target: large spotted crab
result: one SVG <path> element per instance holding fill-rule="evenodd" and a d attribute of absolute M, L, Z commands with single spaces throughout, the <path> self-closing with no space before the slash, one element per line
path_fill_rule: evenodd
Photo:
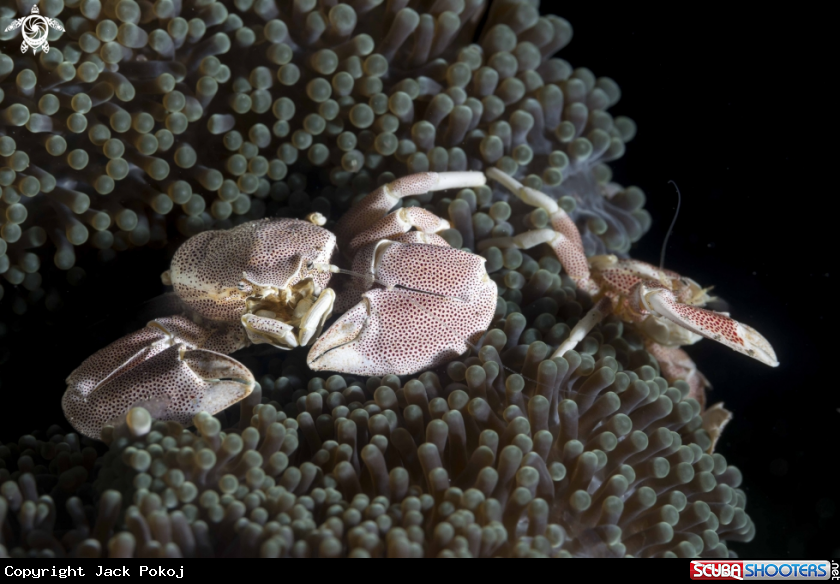
<path fill-rule="evenodd" d="M 325 218 L 315 213 L 306 220 L 271 219 L 249 222 L 228 230 L 202 232 L 186 241 L 177 251 L 162 281 L 171 286 L 183 305 L 183 314 L 156 319 L 94 354 L 69 375 L 62 403 L 67 420 L 82 434 L 99 439 L 103 426 L 118 424 L 132 407 L 145 406 L 157 418 L 188 423 L 198 411 L 217 412 L 249 395 L 255 383 L 250 370 L 227 355 L 250 344 L 266 343 L 285 350 L 312 344 L 306 361 L 311 368 L 363 375 L 410 374 L 448 361 L 464 352 L 488 328 L 496 307 L 497 287 L 484 270 L 484 258 L 451 247 L 436 232 L 449 228 L 448 222 L 419 207 L 409 207 L 387 214 L 402 197 L 440 190 L 481 186 L 487 181 L 481 172 L 418 173 L 396 180 L 372 192 L 350 210 L 336 226 L 336 235 L 321 227 Z M 338 293 L 328 286 L 333 272 L 344 271 L 330 262 L 337 245 L 346 256 L 356 277 Z M 334 310 L 347 310 L 321 337 L 321 329 Z"/>

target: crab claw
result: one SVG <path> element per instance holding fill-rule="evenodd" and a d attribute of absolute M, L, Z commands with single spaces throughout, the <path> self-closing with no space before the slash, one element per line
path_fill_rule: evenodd
<path fill-rule="evenodd" d="M 496 285 L 486 274 L 483 257 L 439 245 L 408 244 L 386 241 L 373 244 L 362 249 L 360 255 L 370 259 L 369 271 L 388 286 L 372 288 L 362 294 L 359 302 L 348 311 L 313 345 L 307 358 L 308 366 L 315 370 L 329 370 L 361 375 L 408 374 L 448 361 L 463 353 L 488 327 L 495 312 L 496 300 Z M 420 269 L 424 266 L 438 266 L 438 270 Z"/>
<path fill-rule="evenodd" d="M 68 387 L 62 399 L 64 413 L 71 425 L 83 435 L 99 440 L 105 425 L 120 425 L 131 408 L 142 405 L 157 419 L 190 425 L 193 416 L 200 411 L 216 413 L 249 395 L 255 384 L 254 377 L 246 367 L 231 357 L 211 350 L 197 348 L 172 332 L 179 324 L 191 323 L 186 319 L 177 317 L 152 322 L 149 326 L 114 342 L 89 358 L 67 378 Z"/>
<path fill-rule="evenodd" d="M 369 294 L 365 294 L 361 302 L 346 312 L 313 344 L 307 357 L 308 366 L 314 370 L 335 370 L 350 373 L 356 373 L 355 369 L 368 368 L 379 368 L 379 363 L 371 363 L 369 359 L 362 357 L 360 337 L 371 315 Z"/>
<path fill-rule="evenodd" d="M 307 358 L 308 366 L 314 370 L 327 370 L 367 376 L 388 374 L 407 375 L 432 366 L 449 361 L 468 350 L 467 341 L 476 339 L 488 326 L 489 322 L 468 321 L 460 323 L 449 317 L 453 311 L 462 309 L 461 301 L 405 290 L 372 289 L 362 295 L 362 301 L 343 315 L 312 347 Z"/>
<path fill-rule="evenodd" d="M 659 284 L 643 283 L 639 285 L 639 298 L 644 307 L 658 316 L 666 318 L 680 326 L 705 337 L 719 342 L 734 350 L 754 358 L 774 368 L 779 365 L 774 350 L 768 341 L 754 329 L 720 313 L 678 302 L 674 293 Z"/>

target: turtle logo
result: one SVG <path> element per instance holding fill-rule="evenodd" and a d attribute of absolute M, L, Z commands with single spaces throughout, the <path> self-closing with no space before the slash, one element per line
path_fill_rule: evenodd
<path fill-rule="evenodd" d="M 50 27 L 59 31 L 65 31 L 57 20 L 40 15 L 39 10 L 37 5 L 33 5 L 31 11 L 30 15 L 15 20 L 4 30 L 7 32 L 20 27 L 22 32 L 23 40 L 21 47 L 21 52 L 25 53 L 30 46 L 33 50 L 33 53 L 37 53 L 38 49 L 42 49 L 44 53 L 48 53 L 50 48 L 47 40 Z"/>

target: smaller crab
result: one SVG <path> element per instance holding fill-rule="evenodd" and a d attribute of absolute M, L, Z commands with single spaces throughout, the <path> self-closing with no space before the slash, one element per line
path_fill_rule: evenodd
<path fill-rule="evenodd" d="M 354 206 L 337 226 L 338 237 L 322 227 L 326 219 L 315 213 L 306 220 L 268 219 L 247 222 L 232 229 L 202 232 L 186 241 L 177 251 L 162 280 L 173 287 L 184 314 L 155 319 L 143 329 L 128 335 L 95 353 L 70 374 L 62 405 L 69 422 L 84 435 L 99 439 L 103 426 L 119 424 L 132 407 L 143 405 L 158 419 L 188 423 L 198 411 L 217 412 L 249 395 L 255 383 L 249 369 L 227 355 L 251 344 L 269 344 L 285 351 L 313 343 L 306 361 L 310 368 L 362 375 L 409 374 L 448 361 L 461 354 L 486 330 L 495 312 L 497 289 L 485 271 L 483 257 L 450 247 L 436 232 L 449 228 L 449 223 L 422 208 L 410 207 L 387 214 L 402 197 L 433 191 L 484 185 L 486 178 L 479 171 L 413 174 L 380 187 Z M 337 292 L 328 286 L 333 273 L 349 272 L 329 262 L 340 244 L 357 276 Z M 322 336 L 321 331 L 334 309 L 346 311 Z"/>
<path fill-rule="evenodd" d="M 755 330 L 730 318 L 728 314 L 716 312 L 702 308 L 711 298 L 704 289 L 691 279 L 637 260 L 620 259 L 613 255 L 603 255 L 587 258 L 584 252 L 579 231 L 569 215 L 548 195 L 523 185 L 498 169 L 492 168 L 486 172 L 489 177 L 499 182 L 527 204 L 541 208 L 549 214 L 552 228 L 533 230 L 511 237 L 485 239 L 478 247 L 483 250 L 493 246 L 526 249 L 545 243 L 550 245 L 567 273 L 575 281 L 578 288 L 592 295 L 595 305 L 573 329 L 569 338 L 554 353 L 558 356 L 575 347 L 604 316 L 611 312 L 636 325 L 653 341 L 664 346 L 678 346 L 696 343 L 701 337 L 710 338 L 773 367 L 779 365 L 771 344 Z"/>
<path fill-rule="evenodd" d="M 493 246 L 528 249 L 543 243 L 550 245 L 566 272 L 575 282 L 579 289 L 590 294 L 595 304 L 571 330 L 569 338 L 559 346 L 552 356 L 560 356 L 572 349 L 606 316 L 611 313 L 636 326 L 646 338 L 645 347 L 659 360 L 663 374 L 668 380 L 685 379 L 689 384 L 692 397 L 696 397 L 701 404 L 705 403 L 704 391 L 708 383 L 687 354 L 678 347 L 695 343 L 704 336 L 773 367 L 779 366 L 771 344 L 754 329 L 730 318 L 728 314 L 701 308 L 712 299 L 704 288 L 691 279 L 638 260 L 620 259 L 613 255 L 586 257 L 579 232 L 571 217 L 548 195 L 526 186 L 499 170 L 487 169 L 487 176 L 499 182 L 525 203 L 545 210 L 550 216 L 551 228 L 528 231 L 511 237 L 485 239 L 479 245 L 479 251 Z M 728 419 L 720 420 L 720 408 L 710 408 L 705 411 L 717 420 L 709 433 L 716 437 Z"/>

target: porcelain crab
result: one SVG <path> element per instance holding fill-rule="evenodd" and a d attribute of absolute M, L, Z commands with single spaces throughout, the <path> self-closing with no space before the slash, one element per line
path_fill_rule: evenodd
<path fill-rule="evenodd" d="M 481 172 L 418 173 L 393 181 L 370 193 L 343 216 L 334 234 L 322 227 L 326 220 L 316 213 L 306 219 L 267 219 L 249 222 L 228 230 L 203 232 L 187 240 L 174 255 L 170 269 L 161 277 L 183 303 L 183 314 L 153 320 L 142 330 L 127 335 L 94 354 L 69 375 L 62 403 L 67 420 L 82 434 L 98 439 L 103 426 L 119 423 L 129 409 L 142 404 L 157 418 L 188 424 L 197 411 L 218 412 L 251 393 L 255 381 L 249 369 L 227 355 L 250 344 L 266 343 L 283 350 L 312 344 L 307 359 L 310 368 L 362 375 L 409 374 L 450 360 L 464 352 L 488 327 L 496 308 L 496 286 L 485 271 L 483 257 L 452 248 L 436 233 L 450 227 L 448 222 L 417 206 L 388 213 L 402 197 L 440 190 L 481 186 L 487 181 Z M 328 286 L 334 272 L 348 272 L 329 262 L 338 247 L 348 257 L 354 275 L 338 293 Z M 321 330 L 334 311 L 348 309 L 321 337 Z"/>
<path fill-rule="evenodd" d="M 693 344 L 704 336 L 773 367 L 779 366 L 776 356 L 770 343 L 756 330 L 729 317 L 728 313 L 716 312 L 702 307 L 711 300 L 707 290 L 689 278 L 638 260 L 620 259 L 613 255 L 586 257 L 579 231 L 570 216 L 549 195 L 528 187 L 496 168 L 487 169 L 487 176 L 498 182 L 526 204 L 543 209 L 550 215 L 551 228 L 528 231 L 511 237 L 485 239 L 478 246 L 479 252 L 492 246 L 528 249 L 544 243 L 550 245 L 566 272 L 575 282 L 577 287 L 592 297 L 595 306 L 571 329 L 569 338 L 558 346 L 552 357 L 560 356 L 572 349 L 608 314 L 615 314 L 623 320 L 634 324 L 646 338 L 646 348 L 660 363 L 662 375 L 670 382 L 682 378 L 689 383 L 691 395 L 705 407 L 705 388 L 710 385 L 681 346 Z M 720 404 L 703 412 L 704 420 L 709 420 L 708 429 L 714 440 L 731 417 Z"/>

